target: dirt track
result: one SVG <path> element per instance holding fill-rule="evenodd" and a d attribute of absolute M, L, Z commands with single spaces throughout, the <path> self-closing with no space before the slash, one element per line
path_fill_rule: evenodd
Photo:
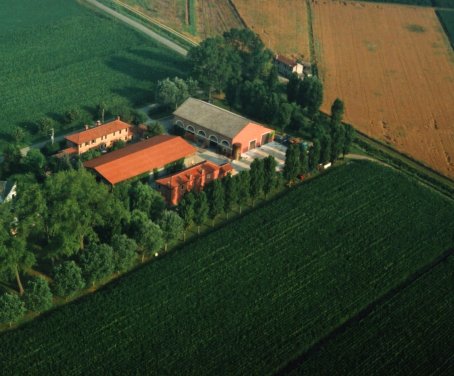
<path fill-rule="evenodd" d="M 429 8 L 360 3 L 353 3 L 316 0 L 314 4 L 314 24 L 316 41 L 320 49 L 321 72 L 325 87 L 324 111 L 329 112 L 330 106 L 336 97 L 342 98 L 346 104 L 345 120 L 372 137 L 380 139 L 450 177 L 454 177 L 454 55 L 433 10 Z"/>

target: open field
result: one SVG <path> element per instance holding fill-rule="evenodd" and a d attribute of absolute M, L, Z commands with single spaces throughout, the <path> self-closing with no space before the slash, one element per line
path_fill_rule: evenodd
<path fill-rule="evenodd" d="M 452 256 L 372 313 L 369 317 L 351 326 L 343 333 L 327 343 L 320 352 L 307 358 L 303 364 L 292 373 L 295 375 L 329 374 L 344 375 L 372 375 L 423 374 L 452 375 L 454 371 L 454 324 L 452 320 L 454 313 L 454 257 Z"/>
<path fill-rule="evenodd" d="M 129 5 L 149 16 L 154 18 L 174 29 L 185 34 L 188 37 L 196 41 L 201 41 L 211 36 L 219 35 L 232 28 L 243 28 L 241 20 L 228 0 L 219 0 L 215 1 L 209 0 L 197 0 L 189 1 L 189 16 L 186 15 L 186 0 L 119 0 L 121 2 Z M 195 9 L 195 17 L 191 17 L 191 9 Z"/>
<path fill-rule="evenodd" d="M 454 8 L 454 0 L 360 0 L 363 1 L 381 3 L 393 3 L 409 5 L 427 6 L 430 7 Z"/>
<path fill-rule="evenodd" d="M 108 104 L 124 104 L 135 105 L 147 102 L 150 98 L 152 81 L 168 76 L 184 75 L 184 59 L 123 25 L 79 4 L 75 1 L 43 0 L 39 2 L 31 0 L 9 2 L 0 2 L 0 30 L 1 58 L 0 73 L 2 80 L 0 87 L 0 132 L 7 133 L 14 126 L 18 125 L 29 131 L 31 123 L 46 115 L 60 122 L 62 113 L 72 108 L 79 108 L 83 118 L 90 119 L 90 113 L 97 104 L 102 101 Z"/>
<path fill-rule="evenodd" d="M 308 33 L 308 23 L 306 2 L 299 0 L 234 0 L 234 3 L 248 27 L 258 34 L 266 45 L 275 52 L 296 58 L 301 58 L 310 61 L 310 53 Z"/>
<path fill-rule="evenodd" d="M 55 310 L 15 330 L 0 335 L 0 364 L 3 375 L 18 374 L 131 374 L 269 374 L 278 370 L 366 306 L 375 301 L 453 245 L 454 203 L 387 168 L 364 162 L 352 162 L 298 187 L 224 227 L 187 245 L 183 248 L 118 280 L 92 295 Z M 422 343 L 431 339 L 419 336 Z"/>
<path fill-rule="evenodd" d="M 332 1 L 328 2 L 314 1 L 314 31 L 319 49 L 319 67 L 325 86 L 325 99 L 322 109 L 328 112 L 332 103 L 336 97 L 342 98 L 346 105 L 345 120 L 372 137 L 385 141 L 399 150 L 449 176 L 454 178 L 454 87 L 454 54 L 433 10 L 429 8 L 376 4 Z"/>

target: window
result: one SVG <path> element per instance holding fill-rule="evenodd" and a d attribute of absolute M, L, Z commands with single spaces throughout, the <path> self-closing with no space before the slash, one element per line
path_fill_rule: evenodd
<path fill-rule="evenodd" d="M 115 136 L 116 132 L 115 133 L 114 131 L 113 136 Z"/>
<path fill-rule="evenodd" d="M 96 139 L 94 139 L 93 141 L 92 139 L 92 144 L 96 143 Z"/>

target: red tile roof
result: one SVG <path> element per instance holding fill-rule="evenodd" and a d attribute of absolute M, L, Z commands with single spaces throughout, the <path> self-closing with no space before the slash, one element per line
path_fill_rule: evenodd
<path fill-rule="evenodd" d="M 180 137 L 165 135 L 160 135 L 134 144 L 128 145 L 121 149 L 109 153 L 84 163 L 85 167 L 94 169 L 104 178 L 113 185 L 123 181 L 154 170 L 159 169 L 170 163 L 189 156 L 196 152 L 196 148 L 188 143 Z"/>
<path fill-rule="evenodd" d="M 297 64 L 296 60 L 292 59 L 282 55 L 276 55 L 275 58 L 278 61 L 291 67 L 293 67 Z"/>
<path fill-rule="evenodd" d="M 101 137 L 106 136 L 114 132 L 119 131 L 123 129 L 128 129 L 132 126 L 120 120 L 114 120 L 114 121 L 101 125 L 95 127 L 84 131 L 66 136 L 65 138 L 70 141 L 76 143 L 74 144 L 80 145 L 84 143 Z"/>
<path fill-rule="evenodd" d="M 221 166 L 217 165 L 210 161 L 203 161 L 193 166 L 172 175 L 156 180 L 156 184 L 164 185 L 168 187 L 176 187 L 189 181 L 189 177 L 196 179 L 204 172 L 207 174 L 213 173 L 214 171 L 221 170 L 227 172 L 232 170 L 232 167 L 229 162 Z M 223 169 L 225 165 L 225 170 Z"/>

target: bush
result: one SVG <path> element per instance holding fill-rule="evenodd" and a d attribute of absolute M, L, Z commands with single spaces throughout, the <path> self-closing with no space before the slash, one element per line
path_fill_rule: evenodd
<path fill-rule="evenodd" d="M 84 288 L 85 284 L 82 274 L 81 268 L 73 261 L 66 261 L 56 267 L 54 271 L 54 276 L 53 289 L 56 294 L 63 297 L 71 295 L 83 288 Z"/>
<path fill-rule="evenodd" d="M 5 294 L 0 297 L 0 323 L 8 323 L 11 328 L 12 323 L 16 322 L 22 318 L 26 311 L 24 303 L 21 301 L 19 296 L 15 294 Z"/>
<path fill-rule="evenodd" d="M 115 264 L 112 247 L 106 244 L 102 244 L 98 245 L 92 245 L 84 251 L 81 257 L 81 265 L 85 279 L 86 279 L 87 283 L 94 285 L 98 281 L 108 276 L 114 272 L 115 268 Z"/>
<path fill-rule="evenodd" d="M 25 290 L 24 300 L 26 308 L 31 311 L 41 311 L 49 309 L 52 305 L 52 294 L 47 281 L 43 277 L 38 277 L 28 281 Z"/>

